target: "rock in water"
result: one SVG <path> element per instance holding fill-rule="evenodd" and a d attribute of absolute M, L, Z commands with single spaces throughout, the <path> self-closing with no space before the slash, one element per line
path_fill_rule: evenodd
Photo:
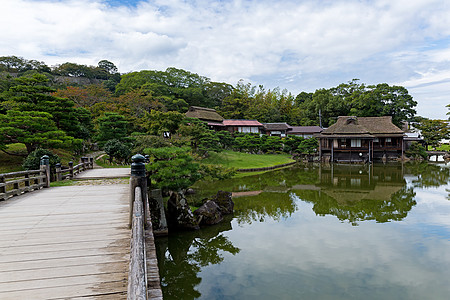
<path fill-rule="evenodd" d="M 168 215 L 169 227 L 174 227 L 181 230 L 195 230 L 199 229 L 199 224 L 197 220 L 191 210 L 186 200 L 182 194 L 176 193 L 172 193 L 168 201 Z"/>
<path fill-rule="evenodd" d="M 194 214 L 201 225 L 213 225 L 219 223 L 223 219 L 220 208 L 214 201 L 208 200 L 208 201 L 204 203 L 201 207 L 194 211 Z"/>
<path fill-rule="evenodd" d="M 230 192 L 222 191 L 218 191 L 217 195 L 211 200 L 213 201 L 218 205 L 222 214 L 229 214 L 233 213 L 234 203 L 232 200 L 232 193 Z"/>

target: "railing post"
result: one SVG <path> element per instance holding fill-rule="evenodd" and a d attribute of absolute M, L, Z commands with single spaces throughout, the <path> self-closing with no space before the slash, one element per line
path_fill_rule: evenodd
<path fill-rule="evenodd" d="M 41 157 L 40 164 L 40 170 L 45 174 L 46 180 L 44 187 L 46 188 L 50 187 L 50 171 L 49 156 L 47 155 L 45 155 Z"/>
<path fill-rule="evenodd" d="M 92 157 L 89 158 L 90 162 L 90 169 L 93 169 L 94 163 L 94 158 Z"/>
<path fill-rule="evenodd" d="M 56 181 L 60 181 L 62 180 L 61 167 L 61 163 L 57 163 L 56 165 L 55 163 L 55 176 L 56 174 L 55 179 Z"/>
<path fill-rule="evenodd" d="M 6 185 L 2 185 L 1 187 L 0 185 L 0 194 L 2 194 L 6 193 Z M 0 183 L 5 184 L 6 182 L 5 178 L 2 174 L 2 176 L 0 176 Z"/>
<path fill-rule="evenodd" d="M 69 169 L 69 178 L 72 179 L 73 179 L 74 175 L 73 165 L 73 161 L 71 161 L 68 163 Z"/>
<path fill-rule="evenodd" d="M 145 163 L 145 157 L 139 154 L 137 154 L 132 157 L 131 171 L 130 184 L 130 207 L 129 224 L 129 228 L 131 228 L 133 215 L 133 208 L 135 197 L 135 189 L 137 186 L 141 187 L 141 198 L 143 202 L 144 212 L 144 224 L 147 225 L 147 200 L 148 198 L 147 189 L 146 173 L 144 161 Z"/>
<path fill-rule="evenodd" d="M 81 157 L 82 167 L 82 171 L 85 171 L 87 168 L 86 163 L 87 165 L 87 157 Z"/>

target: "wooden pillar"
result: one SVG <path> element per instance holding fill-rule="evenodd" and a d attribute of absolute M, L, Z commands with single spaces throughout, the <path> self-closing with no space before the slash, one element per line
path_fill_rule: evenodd
<path fill-rule="evenodd" d="M 94 158 L 92 157 L 89 158 L 90 164 L 90 168 L 93 169 L 94 163 Z"/>
<path fill-rule="evenodd" d="M 334 139 L 331 139 L 331 162 L 334 162 Z"/>
<path fill-rule="evenodd" d="M 74 161 L 70 161 L 68 164 L 69 166 L 69 178 L 72 179 L 73 179 L 74 175 L 73 162 Z"/>
<path fill-rule="evenodd" d="M 45 155 L 41 157 L 40 164 L 40 168 L 42 173 L 44 173 L 45 177 L 45 182 L 43 186 L 45 188 L 51 187 L 50 186 L 50 171 L 49 156 Z"/>
<path fill-rule="evenodd" d="M 61 181 L 62 179 L 61 168 L 61 164 L 59 163 L 58 162 L 55 166 L 55 180 L 57 181 Z"/>

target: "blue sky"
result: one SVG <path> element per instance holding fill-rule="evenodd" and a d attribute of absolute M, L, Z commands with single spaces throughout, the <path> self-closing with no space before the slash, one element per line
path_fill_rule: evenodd
<path fill-rule="evenodd" d="M 321 88 L 329 88 L 356 78 L 367 84 L 385 83 L 405 86 L 418 103 L 417 114 L 430 118 L 447 119 L 450 85 L 450 1 L 434 0 L 305 0 L 301 1 L 287 0 L 270 1 L 230 0 L 217 1 L 209 0 L 188 1 L 184 0 L 0 0 L 2 35 L 0 42 L 0 56 L 15 55 L 43 61 L 50 65 L 72 62 L 93 65 L 105 58 L 116 64 L 122 73 L 147 69 L 163 70 L 171 66 L 191 71 L 218 81 L 234 84 L 241 78 L 256 85 L 263 84 L 267 90 L 279 87 L 296 94 L 302 91 L 312 92 Z"/>

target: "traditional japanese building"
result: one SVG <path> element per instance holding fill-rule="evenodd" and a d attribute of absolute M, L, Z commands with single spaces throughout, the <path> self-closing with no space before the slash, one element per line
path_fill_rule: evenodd
<path fill-rule="evenodd" d="M 302 137 L 306 139 L 308 138 L 317 137 L 323 130 L 324 129 L 318 126 L 291 126 L 291 127 L 287 133 L 287 135 L 293 135 Z"/>
<path fill-rule="evenodd" d="M 216 110 L 208 108 L 193 106 L 191 106 L 186 113 L 186 117 L 193 118 L 197 118 L 208 123 L 208 125 L 211 129 L 218 130 L 224 130 L 223 117 L 219 115 L 216 111 Z"/>
<path fill-rule="evenodd" d="M 366 117 L 340 116 L 336 123 L 321 132 L 319 136 L 319 154 L 322 159 L 334 162 L 367 162 L 384 159 L 388 160 L 401 158 L 403 156 L 404 148 L 403 140 L 405 132 L 393 124 L 391 116 L 375 117 Z"/>
<path fill-rule="evenodd" d="M 232 133 L 238 132 L 245 133 L 262 133 L 264 127 L 262 123 L 261 123 L 256 120 L 239 120 L 225 119 L 227 120 L 223 120 L 223 125 L 225 126 L 224 130 L 225 129 Z"/>
<path fill-rule="evenodd" d="M 291 126 L 286 123 L 263 123 L 263 129 L 264 133 L 270 136 L 286 137 L 288 130 L 292 129 L 291 128 Z"/>

